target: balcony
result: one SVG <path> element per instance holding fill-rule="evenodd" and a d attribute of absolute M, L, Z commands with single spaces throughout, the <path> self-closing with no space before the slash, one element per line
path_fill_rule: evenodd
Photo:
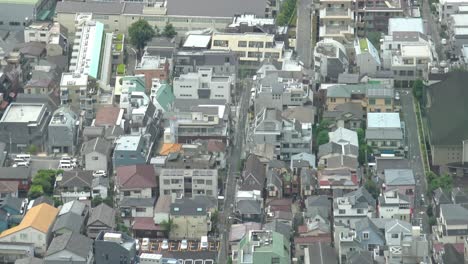
<path fill-rule="evenodd" d="M 347 18 L 351 20 L 354 18 L 354 12 L 352 11 L 348 8 L 325 8 L 320 10 L 320 19 L 332 19 Z"/>

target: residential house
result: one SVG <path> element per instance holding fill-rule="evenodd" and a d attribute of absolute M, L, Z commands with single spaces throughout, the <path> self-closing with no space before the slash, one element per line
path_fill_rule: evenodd
<path fill-rule="evenodd" d="M 47 204 L 41 204 L 31 208 L 25 215 L 20 224 L 4 231 L 0 235 L 0 242 L 10 242 L 33 243 L 35 253 L 40 255 L 45 253 L 51 237 L 51 230 L 58 212 L 59 210 Z"/>
<path fill-rule="evenodd" d="M 366 38 L 356 38 L 354 42 L 354 47 L 356 59 L 356 63 L 358 68 L 358 72 L 362 75 L 375 76 L 377 72 L 381 69 L 382 64 L 380 59 L 379 52 L 370 41 Z"/>
<path fill-rule="evenodd" d="M 331 199 L 327 196 L 321 195 L 319 196 L 312 196 L 308 197 L 305 201 L 305 205 L 306 209 L 303 215 L 305 219 L 304 225 L 298 227 L 299 236 L 303 237 L 312 236 L 319 236 L 330 233 L 331 204 L 332 206 Z"/>
<path fill-rule="evenodd" d="M 113 158 L 113 165 L 115 169 L 121 166 L 124 166 L 140 164 L 145 164 L 148 160 L 150 152 L 147 146 L 148 143 L 145 137 L 138 135 L 123 135 L 116 140 L 116 144 L 114 149 Z"/>
<path fill-rule="evenodd" d="M 154 224 L 158 225 L 164 222 L 169 222 L 170 216 L 170 207 L 172 203 L 173 199 L 173 195 L 160 195 L 156 203 L 154 210 L 154 216 L 153 221 L 154 219 Z"/>
<path fill-rule="evenodd" d="M 411 224 L 405 221 L 395 219 L 395 220 L 390 221 L 385 224 L 385 233 L 386 245 L 391 246 L 402 246 L 406 239 L 413 236 L 413 232 Z"/>
<path fill-rule="evenodd" d="M 170 211 L 170 219 L 174 226 L 170 229 L 169 236 L 172 239 L 197 239 L 202 236 L 206 236 L 209 231 L 211 231 L 211 221 L 210 214 L 206 205 L 202 204 L 190 199 L 183 199 L 183 201 L 172 203 Z"/>
<path fill-rule="evenodd" d="M 355 191 L 346 194 L 342 197 L 338 197 L 334 199 L 333 208 L 334 208 L 333 212 L 335 224 L 340 223 L 348 226 L 354 228 L 357 221 L 363 218 L 370 217 L 374 217 L 376 213 L 376 202 L 372 195 L 363 187 L 361 187 Z"/>
<path fill-rule="evenodd" d="M 368 145 L 372 147 L 375 153 L 394 154 L 403 156 L 405 152 L 404 145 L 404 128 L 400 119 L 399 113 L 390 113 L 368 113 L 367 118 L 366 140 Z"/>
<path fill-rule="evenodd" d="M 409 17 L 412 12 L 410 8 L 406 4 L 404 1 L 394 1 L 386 5 L 382 5 L 378 3 L 359 0 L 356 3 L 356 23 L 357 21 L 356 30 L 358 35 L 362 36 L 371 31 L 378 32 L 386 32 L 389 28 L 389 34 L 392 30 L 392 27 L 388 27 L 392 20 L 399 19 L 405 20 L 418 19 L 416 18 Z M 403 20 L 403 28 L 410 23 L 405 24 Z M 415 16 L 413 13 L 413 17 Z"/>
<path fill-rule="evenodd" d="M 433 227 L 433 231 L 438 241 L 444 243 L 464 243 L 464 241 L 468 235 L 468 209 L 460 205 L 456 204 L 441 204 L 440 207 L 440 215 L 437 219 L 437 225 Z"/>
<path fill-rule="evenodd" d="M 413 82 L 419 79 L 427 80 L 429 77 L 429 69 L 428 65 L 434 61 L 433 51 L 431 47 L 433 43 L 405 43 L 400 46 L 398 51 L 393 54 L 390 68 L 393 72 L 396 87 L 412 87 Z"/>
<path fill-rule="evenodd" d="M 238 251 L 232 254 L 233 263 L 258 264 L 274 263 L 287 264 L 291 263 L 290 243 L 282 234 L 267 230 L 250 230 L 240 242 Z"/>
<path fill-rule="evenodd" d="M 93 171 L 85 170 L 84 171 L 78 170 L 74 170 L 70 171 L 65 171 L 60 175 L 56 176 L 56 185 L 54 195 L 54 197 L 61 199 L 65 203 L 70 201 L 86 199 L 91 199 L 92 195 L 91 193 L 91 189 L 93 177 Z"/>
<path fill-rule="evenodd" d="M 80 234 L 71 232 L 68 232 L 54 238 L 48 248 L 44 258 L 44 264 L 63 264 L 70 263 L 85 264 L 89 264 L 93 263 L 93 241 L 90 239 Z"/>
<path fill-rule="evenodd" d="M 86 222 L 89 216 L 89 209 L 87 205 L 77 200 L 75 200 L 63 204 L 57 216 L 52 232 L 56 236 L 69 232 L 73 232 L 79 234 L 84 234 L 86 230 Z"/>
<path fill-rule="evenodd" d="M 266 182 L 267 196 L 269 198 L 279 198 L 279 199 L 283 198 L 283 173 L 288 173 L 285 171 L 280 170 L 282 169 L 269 169 L 267 172 Z"/>
<path fill-rule="evenodd" d="M 54 112 L 48 126 L 48 153 L 62 153 L 74 155 L 76 152 L 76 147 L 78 139 L 79 129 L 79 122 L 78 117 L 70 108 L 66 107 L 61 107 Z"/>
<path fill-rule="evenodd" d="M 101 127 L 108 128 L 114 126 L 121 126 L 123 117 L 124 109 L 119 108 L 119 107 L 108 106 L 105 106 L 98 108 L 96 112 L 96 116 L 94 120 L 93 125 L 97 127 Z"/>
<path fill-rule="evenodd" d="M 340 127 L 334 131 L 328 133 L 329 135 L 329 143 L 319 146 L 319 166 L 327 168 L 340 168 L 347 167 L 354 170 L 358 167 L 358 160 L 359 148 L 357 132 Z"/>
<path fill-rule="evenodd" d="M 220 140 L 208 140 L 207 147 L 207 151 L 213 155 L 216 161 L 217 168 L 224 169 L 226 168 L 226 144 Z"/>
<path fill-rule="evenodd" d="M 440 205 L 445 204 L 453 204 L 451 194 L 440 187 L 433 191 L 433 198 L 432 196 L 433 201 L 434 209 L 433 207 L 433 212 L 435 212 L 435 216 L 438 217 L 440 216 Z"/>
<path fill-rule="evenodd" d="M 19 224 L 23 218 L 24 212 L 26 211 L 26 207 L 25 200 L 21 198 L 17 198 L 8 196 L 10 197 L 0 198 L 0 231 L 6 230 L 10 226 Z"/>
<path fill-rule="evenodd" d="M 299 121 L 301 124 L 308 123 L 315 124 L 316 119 L 316 115 L 317 109 L 309 104 L 311 102 L 306 102 L 305 105 L 301 106 L 297 106 L 289 107 L 285 109 L 283 109 L 281 113 L 282 117 L 290 120 L 294 119 Z M 311 100 L 313 99 L 308 98 Z"/>
<path fill-rule="evenodd" d="M 136 245 L 137 243 L 134 238 L 124 233 L 118 232 L 106 232 L 104 231 L 99 233 L 94 242 L 94 251 L 99 253 L 94 255 L 95 263 L 110 264 L 118 263 L 127 264 L 131 264 L 137 262 L 137 254 Z"/>
<path fill-rule="evenodd" d="M 122 219 L 124 224 L 128 227 L 134 227 L 138 221 L 149 219 L 147 220 L 152 219 L 154 215 L 154 209 L 156 201 L 156 198 L 150 198 L 125 198 L 120 201 L 119 205 L 120 211 L 120 215 Z"/>
<path fill-rule="evenodd" d="M 312 169 L 316 169 L 316 158 L 314 154 L 304 152 L 291 156 L 290 168 L 293 174 L 296 175 L 301 175 L 302 170 Z"/>
<path fill-rule="evenodd" d="M 451 199 L 454 204 L 464 204 L 468 203 L 468 196 L 466 192 L 461 188 L 459 187 L 457 187 L 453 189 L 451 193 Z"/>
<path fill-rule="evenodd" d="M 158 111 L 167 112 L 173 107 L 173 105 L 175 98 L 172 86 L 166 82 L 162 82 L 158 79 L 153 79 L 152 81 L 152 85 L 150 97 L 151 101 L 155 106 Z"/>
<path fill-rule="evenodd" d="M 243 237 L 248 234 L 251 230 L 261 230 L 261 226 L 262 227 L 260 223 L 252 222 L 244 222 L 242 223 L 236 224 L 232 224 L 230 229 L 229 238 L 228 242 L 229 244 L 228 252 L 237 252 L 239 248 L 239 244 Z"/>
<path fill-rule="evenodd" d="M 349 102 L 337 105 L 335 109 L 326 111 L 323 114 L 323 120 L 329 120 L 334 123 L 336 127 L 341 127 L 352 130 L 357 130 L 358 128 L 362 128 L 365 123 L 365 117 L 366 113 L 363 109 L 362 105 L 359 103 Z"/>
<path fill-rule="evenodd" d="M 165 195 L 174 194 L 181 195 L 185 197 L 208 196 L 216 198 L 218 194 L 218 171 L 214 169 L 161 169 L 159 176 L 160 193 Z"/>
<path fill-rule="evenodd" d="M 262 193 L 265 187 L 266 175 L 266 171 L 265 166 L 256 155 L 251 154 L 247 158 L 245 162 L 243 170 L 241 176 L 241 181 L 239 186 L 239 190 L 245 190 L 247 191 L 252 190 L 256 190 Z"/>
<path fill-rule="evenodd" d="M 65 55 L 67 52 L 69 47 L 68 38 L 68 30 L 59 23 L 57 22 L 46 22 L 36 21 L 24 28 L 24 39 L 25 43 L 32 42 L 41 42 L 46 44 L 47 55 L 52 56 Z"/>
<path fill-rule="evenodd" d="M 27 243 L 5 242 L 0 242 L 1 249 L 0 252 L 0 257 L 3 262 L 7 263 L 17 263 L 17 262 L 21 263 L 30 264 L 43 264 L 43 260 L 39 259 L 41 262 L 32 262 L 39 258 L 34 258 L 34 243 Z M 24 258 L 28 261 L 22 262 Z"/>
<path fill-rule="evenodd" d="M 148 93 L 152 84 L 152 80 L 156 78 L 160 80 L 166 80 L 169 78 L 170 68 L 170 63 L 169 58 L 159 56 L 155 56 L 151 55 L 148 51 L 145 51 L 139 63 L 135 67 L 134 74 L 143 74 L 145 77 L 145 85 Z"/>
<path fill-rule="evenodd" d="M 292 232 L 292 226 L 286 223 L 284 223 L 277 219 L 267 223 L 263 226 L 263 230 L 268 230 L 282 234 L 287 240 L 291 240 Z"/>
<path fill-rule="evenodd" d="M 249 191 L 237 191 L 235 201 L 235 212 L 236 214 L 242 222 L 250 221 L 253 222 L 262 222 L 263 217 L 264 213 L 263 208 L 263 198 L 261 195 L 261 191 L 257 190 L 253 190 Z"/>
<path fill-rule="evenodd" d="M 347 256 L 346 255 L 347 264 L 358 264 L 356 263 L 365 264 L 374 264 L 374 255 L 372 252 L 364 251 L 356 251 L 352 252 L 349 252 Z"/>
<path fill-rule="evenodd" d="M 71 72 L 62 73 L 62 77 L 60 83 L 60 96 L 61 104 L 64 105 L 70 106 L 70 108 L 78 114 L 82 111 L 86 112 L 85 113 L 85 117 L 86 123 L 90 124 L 95 114 L 95 105 L 92 101 L 97 99 L 96 81 L 90 76 L 86 74 L 75 73 Z"/>
<path fill-rule="evenodd" d="M 312 195 L 315 191 L 317 187 L 318 183 L 317 182 L 317 171 L 313 169 L 301 169 L 300 178 L 300 185 L 301 193 L 300 191 L 301 196 L 303 199 L 307 197 Z"/>
<path fill-rule="evenodd" d="M 4 167 L 0 167 L 0 182 L 4 185 L 8 186 L 8 193 L 14 192 L 18 192 L 18 197 L 26 197 L 28 193 L 29 189 L 31 185 L 31 168 L 22 168 Z"/>
<path fill-rule="evenodd" d="M 345 46 L 341 43 L 335 40 L 331 39 L 323 39 L 316 43 L 314 50 L 314 62 L 315 78 L 323 82 L 328 82 L 337 81 L 340 74 L 348 72 L 349 68 L 349 58 Z"/>
<path fill-rule="evenodd" d="M 333 264 L 337 263 L 338 259 L 336 252 L 331 246 L 329 242 L 324 242 L 320 241 L 312 244 L 308 246 L 304 249 L 304 264 Z M 318 259 L 317 256 L 322 256 Z"/>
<path fill-rule="evenodd" d="M 397 189 L 391 189 L 382 193 L 382 194 L 378 199 L 378 209 L 379 217 L 384 218 L 401 219 L 399 220 L 410 221 L 411 219 L 412 209 L 413 209 L 410 202 L 409 197 L 403 194 L 399 193 Z"/>
<path fill-rule="evenodd" d="M 31 257 L 22 258 L 16 259 L 15 264 L 42 264 L 44 263 L 43 259 L 34 257 L 31 256 Z"/>
<path fill-rule="evenodd" d="M 349 168 L 343 167 L 345 168 L 330 169 L 328 168 L 317 171 L 317 180 L 318 184 L 317 189 L 320 192 L 325 193 L 329 193 L 333 190 L 339 190 L 339 189 L 348 191 L 352 190 L 356 190 L 359 186 L 359 182 L 358 177 L 356 174 L 356 170 L 353 170 Z"/>
<path fill-rule="evenodd" d="M 374 249 L 376 249 L 384 246 L 386 243 L 384 232 L 373 222 L 372 218 L 365 217 L 367 218 L 362 218 L 355 223 L 356 239 L 360 242 L 362 250 L 368 251 L 373 253 Z"/>
<path fill-rule="evenodd" d="M 35 63 L 31 65 L 32 69 L 30 74 L 30 78 L 24 85 L 24 90 L 25 94 L 41 94 L 46 95 L 50 93 L 56 93 L 56 89 L 58 88 L 62 71 L 59 66 L 52 62 L 44 59 L 41 59 Z"/>
<path fill-rule="evenodd" d="M 275 199 L 268 201 L 268 202 L 265 209 L 266 215 L 266 220 L 267 222 L 278 221 L 282 222 L 291 226 L 292 224 L 293 217 L 292 210 L 293 204 L 292 199 L 284 198 L 282 199 Z"/>
<path fill-rule="evenodd" d="M 83 159 L 83 165 L 84 169 L 96 171 L 97 170 L 103 170 L 108 172 L 111 167 L 111 163 L 110 156 L 112 150 L 112 146 L 110 142 L 101 137 L 96 137 L 92 139 L 83 143 L 81 151 L 82 161 Z"/>
<path fill-rule="evenodd" d="M 394 89 L 381 84 L 366 84 L 344 85 L 338 84 L 340 85 L 334 85 L 327 88 L 326 110 L 331 111 L 336 110 L 338 105 L 350 102 L 355 103 L 360 103 L 367 112 L 394 112 Z"/>
<path fill-rule="evenodd" d="M 83 139 L 84 142 L 89 141 L 92 139 L 99 137 L 104 137 L 105 128 L 103 127 L 89 126 L 85 126 L 82 131 L 82 135 Z"/>
<path fill-rule="evenodd" d="M 153 165 L 140 164 L 138 165 L 133 165 L 118 167 L 116 171 L 115 183 L 116 193 L 116 198 L 121 201 L 125 200 L 127 198 L 148 198 L 155 197 L 157 192 L 157 188 L 158 184 L 156 180 L 156 176 Z"/>
<path fill-rule="evenodd" d="M 396 189 L 399 193 L 408 197 L 411 207 L 414 203 L 414 199 L 415 185 L 416 184 L 413 172 L 411 169 L 389 169 L 384 171 L 384 183 L 382 187 L 384 191 L 389 190 Z"/>
<path fill-rule="evenodd" d="M 18 187 L 19 183 L 14 181 L 0 181 L 0 198 L 7 197 L 18 197 Z"/>
<path fill-rule="evenodd" d="M 373 167 L 373 172 L 375 179 L 373 179 L 377 182 L 384 182 L 385 176 L 385 170 L 390 169 L 410 169 L 410 163 L 407 158 L 401 157 L 376 157 L 375 160 L 375 165 L 371 167 Z"/>
<path fill-rule="evenodd" d="M 87 222 L 87 236 L 94 239 L 98 236 L 100 232 L 108 232 L 113 231 L 116 227 L 115 217 L 116 215 L 116 210 L 104 203 L 102 203 L 97 206 L 93 208 L 91 208 L 88 221 Z"/>
<path fill-rule="evenodd" d="M 105 177 L 94 177 L 92 181 L 91 190 L 92 188 L 92 196 L 93 198 L 100 197 L 105 200 L 108 196 L 108 191 L 110 187 L 109 180 L 109 178 Z"/>

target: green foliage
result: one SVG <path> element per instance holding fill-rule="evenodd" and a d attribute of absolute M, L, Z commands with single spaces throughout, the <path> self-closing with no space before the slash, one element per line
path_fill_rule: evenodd
<path fill-rule="evenodd" d="M 43 195 L 44 193 L 42 186 L 38 185 L 32 185 L 29 190 L 28 196 L 30 199 L 34 199 L 39 197 Z"/>
<path fill-rule="evenodd" d="M 60 172 L 56 170 L 52 170 L 48 169 L 50 170 L 39 170 L 35 176 L 32 181 L 32 183 L 28 196 L 31 198 L 36 198 L 44 194 L 48 196 L 52 196 L 53 194 L 56 175 Z"/>
<path fill-rule="evenodd" d="M 125 73 L 125 65 L 123 64 L 118 64 L 117 67 L 117 74 L 120 75 L 124 75 Z"/>
<path fill-rule="evenodd" d="M 120 41 L 124 40 L 123 39 L 123 35 L 121 32 L 119 35 L 118 33 L 116 39 Z"/>
<path fill-rule="evenodd" d="M 415 99 L 420 103 L 421 103 L 423 96 L 424 89 L 424 85 L 423 81 L 418 79 L 419 80 L 414 81 L 412 89 L 412 92 Z"/>
<path fill-rule="evenodd" d="M 428 217 L 432 217 L 433 215 L 433 209 L 432 205 L 429 205 L 426 210 L 426 212 L 428 216 Z"/>
<path fill-rule="evenodd" d="M 451 191 L 451 190 L 453 186 L 453 180 L 452 176 L 448 174 L 444 174 L 439 176 L 432 172 L 430 171 L 426 173 L 426 177 L 428 182 L 428 194 L 432 194 L 435 189 L 441 188 L 446 191 Z"/>
<path fill-rule="evenodd" d="M 130 39 L 130 43 L 135 46 L 138 50 L 140 54 L 143 49 L 148 41 L 151 40 L 155 33 L 154 29 L 150 26 L 146 20 L 140 19 L 132 24 L 129 28 L 128 30 Z"/>
<path fill-rule="evenodd" d="M 161 31 L 161 35 L 168 38 L 172 38 L 177 35 L 177 31 L 176 33 L 175 29 L 171 23 L 167 23 L 164 28 L 162 32 Z"/>
<path fill-rule="evenodd" d="M 233 262 L 231 257 L 229 257 L 227 263 L 228 264 L 232 264 Z"/>
<path fill-rule="evenodd" d="M 368 178 L 365 183 L 365 186 L 364 186 L 369 193 L 375 198 L 373 199 L 377 199 L 380 193 L 380 191 L 375 182 Z"/>
<path fill-rule="evenodd" d="M 372 43 L 374 47 L 378 50 L 380 49 L 380 46 L 381 32 L 375 31 L 371 31 L 373 32 L 368 32 L 367 35 L 368 40 Z"/>
<path fill-rule="evenodd" d="M 296 0 L 285 0 L 282 5 L 280 9 L 280 13 L 278 15 L 276 19 L 277 25 L 282 26 L 290 25 L 289 24 L 294 16 L 294 15 L 296 8 Z"/>
<path fill-rule="evenodd" d="M 33 145 L 29 145 L 26 151 L 28 153 L 34 155 L 36 154 L 38 150 L 36 145 L 32 144 Z"/>
<path fill-rule="evenodd" d="M 171 229 L 177 227 L 177 226 L 174 222 L 173 224 L 173 220 L 169 218 L 169 220 L 167 221 L 165 220 L 160 223 L 161 228 L 165 230 L 168 234 L 171 230 Z"/>
<path fill-rule="evenodd" d="M 58 207 L 62 205 L 63 205 L 63 203 L 59 198 L 55 197 L 52 198 L 54 202 L 54 207 Z"/>
<path fill-rule="evenodd" d="M 319 146 L 325 144 L 329 142 L 329 138 L 328 131 L 326 130 L 322 130 L 318 133 L 317 138 L 317 145 Z"/>
<path fill-rule="evenodd" d="M 120 52 L 120 50 L 121 52 L 123 47 L 121 43 L 117 43 L 115 46 L 116 51 Z"/>

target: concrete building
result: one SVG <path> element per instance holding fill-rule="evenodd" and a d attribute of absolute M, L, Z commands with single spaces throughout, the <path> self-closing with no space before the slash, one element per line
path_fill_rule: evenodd
<path fill-rule="evenodd" d="M 48 127 L 48 153 L 64 153 L 74 155 L 76 152 L 76 147 L 78 138 L 79 130 L 79 124 L 80 122 L 77 115 L 67 107 L 61 107 L 54 112 L 51 120 Z"/>
<path fill-rule="evenodd" d="M 392 35 L 387 35 L 383 36 L 383 41 L 380 47 L 381 52 L 382 64 L 383 69 L 389 70 L 391 67 L 393 54 L 397 54 L 400 50 L 403 44 L 412 45 L 417 45 L 419 44 L 426 45 L 424 44 L 431 45 L 431 44 L 428 38 L 425 34 L 418 31 L 401 31 L 393 32 Z M 418 30 L 416 27 L 414 30 Z"/>
<path fill-rule="evenodd" d="M 218 184 L 218 174 L 217 170 L 211 169 L 162 169 L 159 176 L 160 193 L 163 195 L 177 194 L 186 197 L 193 197 L 203 195 L 209 196 L 217 198 Z"/>
<path fill-rule="evenodd" d="M 25 43 L 34 42 L 41 42 L 46 44 L 47 56 L 53 56 L 66 55 L 68 51 L 68 31 L 62 26 L 57 22 L 34 22 L 28 26 L 24 29 L 24 33 Z"/>
<path fill-rule="evenodd" d="M 41 20 L 45 20 L 48 18 L 50 18 L 53 12 L 54 5 L 54 1 L 48 0 L 26 0 L 16 1 L 2 0 L 0 3 L 0 19 L 1 17 L 0 29 L 4 30 L 19 31 L 23 30 L 32 21 Z"/>
<path fill-rule="evenodd" d="M 367 117 L 368 121 L 367 123 L 366 138 L 367 144 L 373 148 L 376 153 L 381 153 L 403 155 L 404 153 L 404 128 L 400 119 L 399 113 L 368 113 Z"/>
<path fill-rule="evenodd" d="M 282 234 L 268 230 L 250 230 L 242 239 L 240 242 L 238 251 L 232 251 L 232 257 L 233 263 L 242 264 L 265 264 L 270 263 L 289 264 L 291 263 L 290 248 L 290 243 Z"/>
<path fill-rule="evenodd" d="M 191 72 L 197 72 L 201 68 L 213 68 L 213 74 L 234 76 L 234 81 L 237 73 L 239 63 L 237 58 L 235 52 L 228 50 L 201 50 L 183 49 L 176 52 L 173 59 L 174 63 L 174 76 L 179 76 Z"/>
<path fill-rule="evenodd" d="M 173 83 L 173 89 L 175 97 L 181 99 L 225 99 L 228 104 L 231 100 L 231 92 L 234 88 L 235 84 L 231 76 L 222 76 L 213 74 L 213 69 L 209 68 L 201 68 L 195 73 L 187 73 L 174 78 Z"/>
<path fill-rule="evenodd" d="M 337 41 L 343 44 L 350 43 L 354 40 L 355 30 L 355 23 L 354 19 L 355 15 L 353 2 L 350 0 L 342 0 L 338 1 L 332 0 L 319 0 L 319 13 L 320 19 L 319 32 L 319 36 L 320 40 L 327 39 L 332 39 Z"/>
<path fill-rule="evenodd" d="M 399 52 L 394 54 L 392 58 L 391 70 L 393 71 L 393 75 L 395 80 L 395 87 L 412 87 L 413 82 L 418 79 L 428 80 L 429 76 L 429 67 L 433 60 L 433 55 L 432 50 L 430 45 L 424 44 L 411 45 L 407 44 L 402 44 Z"/>
<path fill-rule="evenodd" d="M 410 202 L 408 196 L 401 194 L 396 190 L 388 190 L 381 195 L 378 199 L 378 212 L 380 218 L 393 219 L 397 219 L 406 221 L 410 222 L 411 218 L 412 207 Z"/>
<path fill-rule="evenodd" d="M 374 76 L 381 68 L 381 63 L 379 53 L 372 43 L 366 38 L 358 39 L 354 40 L 354 45 L 356 60 L 357 67 L 359 68 L 359 73 L 362 75 Z"/>
<path fill-rule="evenodd" d="M 135 239 L 124 233 L 116 232 L 106 232 L 102 231 L 96 238 L 94 242 L 94 251 L 99 253 L 94 256 L 95 263 L 110 264 L 118 263 L 127 264 L 131 264 L 137 262 L 137 256 L 136 243 Z"/>
<path fill-rule="evenodd" d="M 339 74 L 343 73 L 348 72 L 349 64 L 349 59 L 345 48 L 343 44 L 335 40 L 331 39 L 324 39 L 319 41 L 314 48 L 314 67 L 317 80 L 321 80 L 322 82 L 337 81 Z"/>
<path fill-rule="evenodd" d="M 174 226 L 170 231 L 169 236 L 172 239 L 198 239 L 203 236 L 206 236 L 209 231 L 211 231 L 211 221 L 209 209 L 206 205 L 198 203 L 191 199 L 184 199 L 176 203 L 172 203 L 170 207 L 170 218 Z"/>
<path fill-rule="evenodd" d="M 335 198 L 333 204 L 333 218 L 336 225 L 341 225 L 348 226 L 351 228 L 355 228 L 355 224 L 362 219 L 369 217 L 370 218 L 374 217 L 376 212 L 376 202 L 373 198 L 367 191 L 363 186 L 357 190 L 349 193 L 344 196 Z"/>
<path fill-rule="evenodd" d="M 111 155 L 112 146 L 110 142 L 101 137 L 97 137 L 83 143 L 81 150 L 82 161 L 82 165 L 85 170 L 101 170 L 108 171 L 111 167 L 111 159 L 110 155 Z"/>
<path fill-rule="evenodd" d="M 97 99 L 97 95 L 98 89 L 97 89 L 95 81 L 90 78 L 89 75 L 77 73 L 63 73 L 60 84 L 60 99 L 62 105 L 68 105 L 75 113 L 79 114 L 83 113 L 87 123 L 90 123 L 94 117 L 95 113 L 95 103 Z"/>
<path fill-rule="evenodd" d="M 438 8 L 439 22 L 445 25 L 449 24 L 449 23 L 450 18 L 455 14 L 463 13 L 467 12 L 462 10 L 468 6 L 468 1 L 462 0 L 443 0 L 438 2 Z"/>
<path fill-rule="evenodd" d="M 356 29 L 358 36 L 363 37 L 365 36 L 367 32 L 387 32 L 390 19 L 403 17 L 407 17 L 410 12 L 409 7 L 407 2 L 400 0 L 395 0 L 386 2 L 380 1 L 372 1 L 358 0 L 355 5 L 356 7 L 355 14 L 356 12 Z"/>
<path fill-rule="evenodd" d="M 29 146 L 33 145 L 37 147 L 39 151 L 47 151 L 47 131 L 50 118 L 50 113 L 45 104 L 19 103 L 11 103 L 5 111 L 0 121 L 0 127 L 4 127 L 0 132 L 0 140 L 7 143 L 9 152 L 12 153 L 24 153 Z"/>
<path fill-rule="evenodd" d="M 164 57 L 150 55 L 148 52 L 145 52 L 140 61 L 135 67 L 134 74 L 143 74 L 145 79 L 146 92 L 149 92 L 150 88 L 152 85 L 152 79 L 156 78 L 162 81 L 169 79 L 170 67 L 169 59 Z"/>
<path fill-rule="evenodd" d="M 113 164 L 114 168 L 122 166 L 141 164 L 145 164 L 148 160 L 150 152 L 147 148 L 148 143 L 145 137 L 137 135 L 134 136 L 130 135 L 125 135 L 127 136 L 122 136 L 117 139 L 113 155 Z"/>
<path fill-rule="evenodd" d="M 169 111 L 172 107 L 175 100 L 175 95 L 174 97 L 173 89 L 171 85 L 165 82 L 162 82 L 158 79 L 153 79 L 152 82 L 151 92 L 150 97 L 151 101 L 154 105 L 158 111 L 165 112 Z"/>

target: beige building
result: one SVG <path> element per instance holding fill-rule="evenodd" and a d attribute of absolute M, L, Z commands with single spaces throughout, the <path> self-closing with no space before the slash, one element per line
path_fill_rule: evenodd
<path fill-rule="evenodd" d="M 170 214 L 170 218 L 172 222 L 172 225 L 169 236 L 172 239 L 200 239 L 201 236 L 206 236 L 211 229 L 211 222 L 210 213 L 205 205 L 200 204 L 190 199 L 184 199 L 183 202 L 175 203 L 171 204 Z"/>
<path fill-rule="evenodd" d="M 76 73 L 63 73 L 60 84 L 60 99 L 62 105 L 68 105 L 77 113 L 84 112 L 87 119 L 91 119 L 94 118 L 95 108 L 94 102 L 96 101 L 97 90 L 95 86 L 95 81 L 91 79 L 88 75 Z"/>
<path fill-rule="evenodd" d="M 284 45 L 284 42 L 279 41 L 275 41 L 273 34 L 261 33 L 214 33 L 212 37 L 211 50 L 232 50 L 238 55 L 241 64 L 248 64 L 254 62 L 258 62 L 264 59 L 273 59 L 278 61 L 282 61 Z"/>
<path fill-rule="evenodd" d="M 217 198 L 218 184 L 218 172 L 214 169 L 162 169 L 159 177 L 160 195 L 168 195 L 173 194 L 182 195 L 189 198 L 197 196 L 209 196 Z"/>
<path fill-rule="evenodd" d="M 320 18 L 319 35 L 320 39 L 330 38 L 344 44 L 347 43 L 351 43 L 354 39 L 354 27 L 355 23 L 354 18 L 354 1 L 348 0 L 320 0 L 320 7 L 319 14 Z"/>

